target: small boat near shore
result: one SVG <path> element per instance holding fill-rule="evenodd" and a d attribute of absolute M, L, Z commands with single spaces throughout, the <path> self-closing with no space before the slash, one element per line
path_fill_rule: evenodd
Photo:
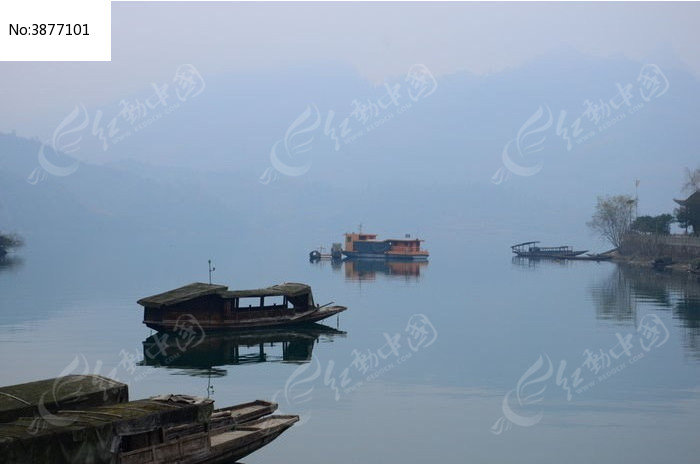
<path fill-rule="evenodd" d="M 517 244 L 511 246 L 512 252 L 520 257 L 535 258 L 566 259 L 571 259 L 582 255 L 589 250 L 575 250 L 570 246 L 546 247 L 538 246 L 539 241 L 531 241 Z"/>
<path fill-rule="evenodd" d="M 332 305 L 333 302 L 323 305 L 315 304 L 311 288 L 307 285 L 300 283 L 285 283 L 265 288 L 249 290 L 229 290 L 227 286 L 197 282 L 162 293 L 140 299 L 137 303 L 144 307 L 144 324 L 155 330 L 172 332 L 182 329 L 182 324 L 186 323 L 208 331 L 213 330 L 248 329 L 304 324 L 317 322 L 346 310 L 345 306 Z"/>
<path fill-rule="evenodd" d="M 321 260 L 342 260 L 342 244 L 338 243 L 333 243 L 331 249 L 331 253 L 324 253 L 325 248 L 322 246 L 317 249 L 313 250 L 309 253 L 309 261 L 314 262 Z"/>
<path fill-rule="evenodd" d="M 0 456 L 5 464 L 76 462 L 100 464 L 209 464 L 234 462 L 268 444 L 299 420 L 297 415 L 273 415 L 277 408 L 277 403 L 259 400 L 215 410 L 213 400 L 197 396 L 167 394 L 129 402 L 122 393 L 107 396 L 102 404 L 95 406 L 93 399 L 86 403 L 80 401 L 79 391 L 74 395 L 59 398 L 59 409 L 44 409 L 41 402 L 37 413 L 19 416 L 10 421 L 0 421 Z M 70 386 L 69 390 L 93 380 L 90 376 L 70 376 L 53 379 L 4 388 L 14 391 L 13 387 L 43 387 L 48 381 L 54 388 L 54 395 L 62 387 Z M 96 386 L 90 391 L 122 392 L 127 386 L 95 375 Z M 13 395 L 13 400 L 21 404 L 22 397 Z M 24 401 L 31 404 L 32 398 Z"/>

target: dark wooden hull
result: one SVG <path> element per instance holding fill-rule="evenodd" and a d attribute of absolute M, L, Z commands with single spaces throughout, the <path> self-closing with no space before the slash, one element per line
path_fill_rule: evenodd
<path fill-rule="evenodd" d="M 250 454 L 271 442 L 299 420 L 298 416 L 273 415 L 269 417 L 260 419 L 222 430 L 209 432 L 203 431 L 181 436 L 162 444 L 127 453 L 120 453 L 117 464 L 203 464 L 232 463 Z"/>
<path fill-rule="evenodd" d="M 578 256 L 572 257 L 567 259 L 577 260 L 588 261 L 608 261 L 613 259 L 612 255 L 598 254 L 600 255 Z"/>
<path fill-rule="evenodd" d="M 299 420 L 297 415 L 270 415 L 278 408 L 276 403 L 258 400 L 212 411 L 209 423 L 186 424 L 169 428 L 163 432 L 165 442 L 131 451 L 119 453 L 117 464 L 200 464 L 233 463 L 268 444 Z"/>
<path fill-rule="evenodd" d="M 236 428 L 234 431 L 212 436 L 212 442 L 210 455 L 191 462 L 191 464 L 222 464 L 233 463 L 270 443 L 299 420 L 299 416 L 273 416 Z M 239 432 L 251 432 L 248 436 L 234 436 Z"/>
<path fill-rule="evenodd" d="M 337 314 L 347 309 L 345 306 L 325 306 L 327 307 L 315 308 L 305 311 L 260 311 L 260 315 L 251 314 L 250 317 L 231 319 L 224 319 L 220 321 L 204 320 L 199 319 L 197 322 L 201 328 L 208 331 L 217 330 L 247 330 L 259 328 L 281 327 L 318 322 L 322 320 Z M 177 319 L 164 319 L 160 321 L 144 320 L 144 324 L 155 330 L 162 331 L 176 331 L 179 323 Z"/>
<path fill-rule="evenodd" d="M 531 252 L 523 252 L 513 251 L 518 257 L 537 258 L 562 259 L 567 259 L 574 258 L 585 253 L 588 250 L 581 250 L 579 251 L 575 251 L 563 253 Z"/>

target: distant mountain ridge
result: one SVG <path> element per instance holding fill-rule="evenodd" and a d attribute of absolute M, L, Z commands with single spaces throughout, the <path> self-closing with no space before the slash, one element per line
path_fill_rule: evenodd
<path fill-rule="evenodd" d="M 483 77 L 460 73 L 438 78 L 435 92 L 400 113 L 390 108 L 394 116 L 369 132 L 353 114 L 353 102 L 375 102 L 386 95 L 386 86 L 372 85 L 347 67 L 315 64 L 281 73 L 210 77 L 203 95 L 103 151 L 87 131 L 79 151 L 70 155 L 81 161 L 76 172 L 64 177 L 50 176 L 32 186 L 27 178 L 38 166 L 39 141 L 0 134 L 0 226 L 33 235 L 65 235 L 82 229 L 112 236 L 138 230 L 144 234 L 223 234 L 235 231 L 238 237 L 279 236 L 277 230 L 306 228 L 318 238 L 343 232 L 361 222 L 400 230 L 433 227 L 451 230 L 458 221 L 475 221 L 518 234 L 518 228 L 537 232 L 535 239 L 550 231 L 558 236 L 575 229 L 583 237 L 589 237 L 584 224 L 591 214 L 596 194 L 634 193 L 634 179 L 639 179 L 640 214 L 671 212 L 680 188 L 684 167 L 697 165 L 700 136 L 694 125 L 700 116 L 700 87 L 697 79 L 671 58 L 658 64 L 670 84 L 668 91 L 604 130 L 594 128 L 593 136 L 568 150 L 558 126 L 563 111 L 568 125 L 585 110 L 585 102 L 606 103 L 626 84 L 635 85 L 633 103 L 639 100 L 638 78 L 644 63 L 618 58 L 598 59 L 561 52 L 513 70 Z M 309 171 L 299 176 L 280 175 L 266 186 L 259 179 L 271 165 L 271 151 L 305 109 L 317 107 L 322 122 L 305 139 L 310 149 L 293 162 L 309 162 Z M 503 165 L 503 152 L 539 110 L 541 117 L 533 127 L 545 125 L 551 112 L 551 124 L 543 133 L 534 132 L 523 142 L 537 148 L 523 158 L 513 158 L 524 166 L 542 166 L 533 176 L 512 175 L 498 185 L 493 177 Z M 337 129 L 345 117 L 352 131 L 336 150 L 327 126 Z M 399 95 L 407 101 L 408 84 L 401 75 L 386 82 L 399 87 Z M 47 153 L 56 166 L 70 164 L 72 159 Z M 118 102 L 102 110 L 118 110 Z"/>

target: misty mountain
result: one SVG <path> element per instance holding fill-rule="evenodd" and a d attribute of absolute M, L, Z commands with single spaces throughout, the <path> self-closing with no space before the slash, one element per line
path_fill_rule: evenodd
<path fill-rule="evenodd" d="M 4 227 L 35 236 L 69 236 L 79 229 L 107 238 L 136 232 L 143 237 L 160 237 L 177 242 L 179 236 L 236 236 L 238 240 L 282 238 L 285 230 L 307 230 L 309 245 L 326 244 L 361 223 L 381 233 L 468 233 L 469 229 L 487 228 L 511 238 L 593 241 L 584 224 L 591 214 L 597 194 L 634 193 L 634 179 L 639 179 L 640 214 L 670 212 L 679 193 L 684 166 L 696 166 L 699 135 L 692 127 L 699 115 L 697 79 L 671 58 L 657 64 L 669 84 L 663 95 L 642 102 L 639 75 L 644 63 L 621 59 L 594 59 L 579 54 L 563 52 L 502 73 L 484 76 L 459 73 L 437 79 L 433 94 L 411 101 L 406 76 L 397 76 L 383 84 L 372 84 L 347 67 L 331 64 L 317 64 L 237 76 L 207 75 L 205 91 L 137 130 L 118 117 L 123 100 L 146 102 L 154 91 L 147 82 L 142 91 L 98 108 L 86 108 L 91 127 L 99 110 L 103 129 L 116 117 L 122 133 L 105 147 L 90 126 L 65 136 L 74 143 L 70 155 L 51 153 L 46 157 L 56 166 L 69 166 L 78 159 L 79 169 L 64 177 L 50 175 L 33 186 L 27 179 L 38 165 L 39 142 L 10 135 L 0 136 L 0 217 Z M 510 142 L 509 157 L 522 167 L 542 166 L 534 175 L 499 178 L 504 148 Z M 307 169 L 302 175 L 269 178 L 273 146 L 286 166 Z M 569 150 L 558 126 L 574 131 L 574 119 L 579 118 L 582 135 Z M 599 106 L 604 113 L 598 127 L 584 113 L 587 101 Z M 629 104 L 610 105 L 620 98 L 619 87 L 632 86 Z M 364 105 L 371 112 L 366 122 L 359 120 L 358 105 Z M 398 86 L 397 105 L 389 103 L 388 88 Z M 61 130 L 77 129 L 77 117 Z M 344 118 L 348 135 L 340 137 Z M 330 129 L 337 130 L 338 150 Z M 399 113 L 399 105 L 411 104 Z"/>

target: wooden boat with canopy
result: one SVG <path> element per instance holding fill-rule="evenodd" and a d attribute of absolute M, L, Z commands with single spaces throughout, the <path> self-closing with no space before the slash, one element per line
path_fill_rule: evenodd
<path fill-rule="evenodd" d="M 118 381 L 97 375 L 68 375 L 58 378 L 53 378 L 13 385 L 0 388 L 0 423 L 10 422 L 22 417 L 31 417 L 41 414 L 51 414 L 61 409 L 71 409 L 118 403 L 128 401 L 128 386 Z"/>
<path fill-rule="evenodd" d="M 184 317 L 205 330 L 232 329 L 247 329 L 291 325 L 317 322 L 346 310 L 346 306 L 333 306 L 332 302 L 321 306 L 315 304 L 311 288 L 307 285 L 299 283 L 285 283 L 264 288 L 251 290 L 229 290 L 227 286 L 202 283 L 193 283 L 176 289 L 141 299 L 137 302 L 144 307 L 144 325 L 159 331 L 177 331 Z"/>
<path fill-rule="evenodd" d="M 163 464 L 167 463 L 194 464 L 235 462 L 272 441 L 300 419 L 295 415 L 270 415 L 278 408 L 276 403 L 258 400 L 214 411 L 212 399 L 183 395 L 162 395 L 141 400 L 116 402 L 121 396 L 110 396 L 101 406 L 86 406 L 77 404 L 52 412 L 44 410 L 39 414 L 19 417 L 11 421 L 0 422 L 0 455 L 4 464 L 79 462 L 99 464 Z M 64 378 L 50 379 L 53 385 L 65 385 Z M 107 386 L 104 391 L 114 391 L 112 386 Z"/>
<path fill-rule="evenodd" d="M 570 246 L 546 247 L 538 246 L 539 241 L 531 241 L 517 244 L 511 246 L 512 252 L 520 257 L 535 258 L 542 258 L 561 259 L 572 258 L 586 253 L 589 250 L 575 250 Z"/>

